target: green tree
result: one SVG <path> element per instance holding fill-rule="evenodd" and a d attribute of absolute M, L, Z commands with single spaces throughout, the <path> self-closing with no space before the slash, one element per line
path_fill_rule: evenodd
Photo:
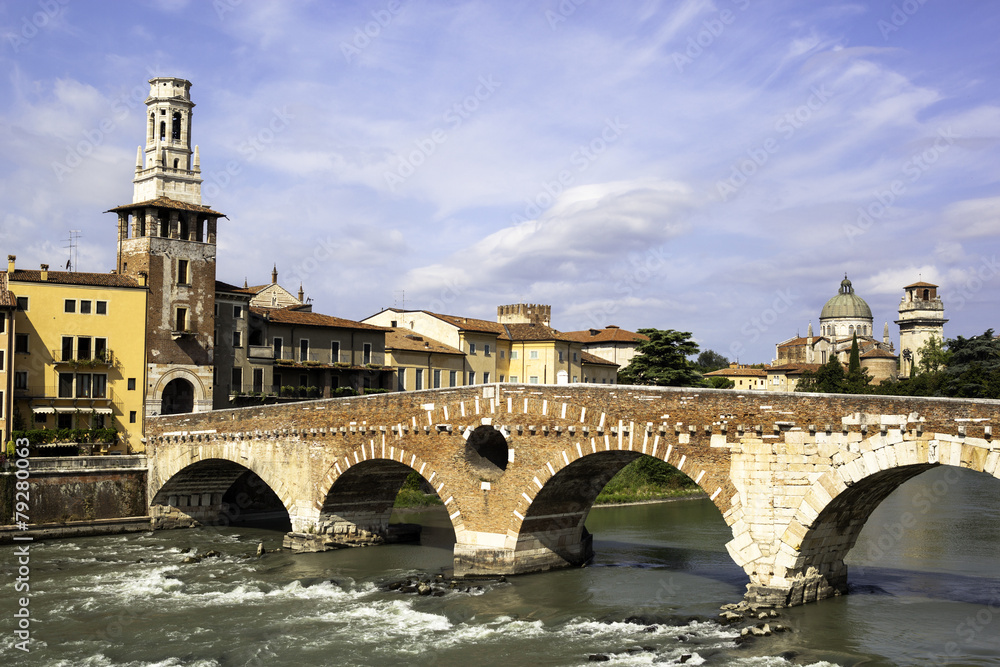
<path fill-rule="evenodd" d="M 844 393 L 846 379 L 843 365 L 839 360 L 836 355 L 832 355 L 830 360 L 815 371 L 807 371 L 803 373 L 796 387 L 795 392 L 843 393 Z"/>
<path fill-rule="evenodd" d="M 647 336 L 649 340 L 642 342 L 636 349 L 638 353 L 626 367 L 619 372 L 619 382 L 625 384 L 671 386 L 705 386 L 705 381 L 695 365 L 687 358 L 698 353 L 698 345 L 690 339 L 691 333 L 647 328 L 637 332 Z"/>
<path fill-rule="evenodd" d="M 939 337 L 932 336 L 917 350 L 917 355 L 919 360 L 917 365 L 914 369 L 914 375 L 939 371 L 947 367 L 953 352 L 947 350 Z"/>
<path fill-rule="evenodd" d="M 713 350 L 706 350 L 700 353 L 695 363 L 699 367 L 702 372 L 709 372 L 729 367 L 729 361 L 727 358 Z"/>
<path fill-rule="evenodd" d="M 856 333 L 853 337 L 849 360 L 848 368 L 843 387 L 844 393 L 848 393 L 859 394 L 868 392 L 868 386 L 871 381 L 871 378 L 866 369 L 862 368 L 860 360 L 860 350 Z"/>
<path fill-rule="evenodd" d="M 709 387 L 720 389 L 730 389 L 735 387 L 735 383 L 731 380 L 727 378 L 715 376 L 716 377 L 707 378 Z"/>

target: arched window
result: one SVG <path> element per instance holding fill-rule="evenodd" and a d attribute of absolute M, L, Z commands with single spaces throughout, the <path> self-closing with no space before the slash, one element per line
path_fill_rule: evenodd
<path fill-rule="evenodd" d="M 172 119 L 172 141 L 181 141 L 181 112 L 174 112 Z"/>
<path fill-rule="evenodd" d="M 923 292 L 923 300 L 929 300 L 929 291 L 928 289 L 924 289 Z"/>
<path fill-rule="evenodd" d="M 154 138 L 155 134 L 155 114 L 151 113 L 149 119 L 147 142 L 152 142 Z"/>
<path fill-rule="evenodd" d="M 160 124 L 160 141 L 164 141 L 166 137 L 166 126 L 165 121 L 161 121 Z"/>
<path fill-rule="evenodd" d="M 854 326 L 852 324 L 849 328 L 849 334 L 854 334 L 855 330 Z"/>
<path fill-rule="evenodd" d="M 173 168 L 176 169 L 178 168 L 179 164 L 179 159 L 175 158 L 173 162 Z"/>
<path fill-rule="evenodd" d="M 192 384 L 186 380 L 180 378 L 176 378 L 168 383 L 163 391 L 161 402 L 161 414 L 164 415 L 188 413 L 193 411 L 194 392 Z"/>

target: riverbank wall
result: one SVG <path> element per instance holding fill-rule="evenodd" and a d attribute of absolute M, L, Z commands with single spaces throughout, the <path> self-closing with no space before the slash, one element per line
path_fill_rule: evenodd
<path fill-rule="evenodd" d="M 32 457 L 27 471 L 28 490 L 16 492 L 16 469 L 12 466 L 0 472 L 0 542 L 7 541 L 14 532 L 25 532 L 26 528 L 42 537 L 76 536 L 124 532 L 128 530 L 139 530 L 136 526 L 144 521 L 148 530 L 147 463 L 145 455 L 119 456 Z"/>

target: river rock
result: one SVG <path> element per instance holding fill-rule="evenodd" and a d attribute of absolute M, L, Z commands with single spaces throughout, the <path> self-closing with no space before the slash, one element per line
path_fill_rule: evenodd
<path fill-rule="evenodd" d="M 421 582 L 416 588 L 418 595 L 424 596 L 429 595 L 432 591 L 431 587 L 427 583 Z"/>
<path fill-rule="evenodd" d="M 605 662 L 610 661 L 610 657 L 605 654 L 591 654 L 588 659 L 592 662 Z"/>

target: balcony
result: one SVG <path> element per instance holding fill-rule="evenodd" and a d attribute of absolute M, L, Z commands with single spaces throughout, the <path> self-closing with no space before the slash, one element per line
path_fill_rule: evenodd
<path fill-rule="evenodd" d="M 93 384 L 89 386 L 79 387 L 75 385 L 71 387 L 55 385 L 29 385 L 25 387 L 14 386 L 14 395 L 16 399 L 44 399 L 52 401 L 87 401 L 99 405 L 110 403 L 117 404 L 114 392 L 110 386 L 95 388 Z M 89 409 L 89 406 L 79 408 L 83 410 Z"/>
<path fill-rule="evenodd" d="M 109 349 L 100 350 L 91 355 L 74 355 L 70 350 L 54 349 L 50 352 L 55 364 L 59 365 L 63 364 L 67 364 L 75 368 L 97 368 L 112 367 L 116 365 L 113 351 Z"/>

